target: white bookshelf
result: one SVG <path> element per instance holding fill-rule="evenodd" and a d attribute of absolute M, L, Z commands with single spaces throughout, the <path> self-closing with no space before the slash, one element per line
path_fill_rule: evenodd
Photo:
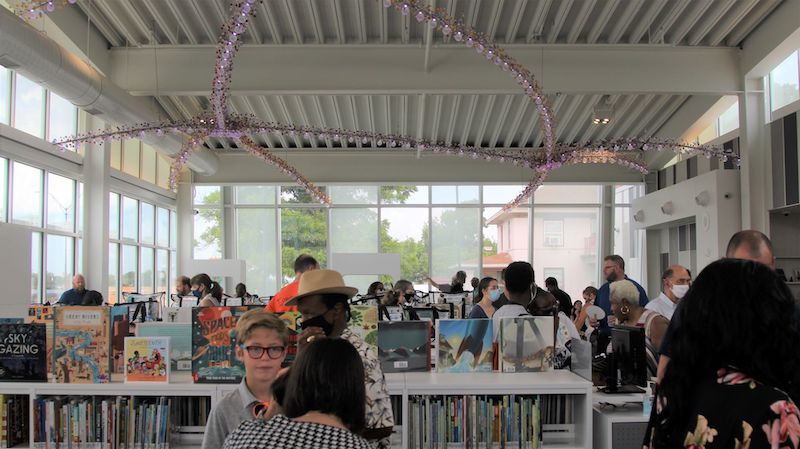
<path fill-rule="evenodd" d="M 402 397 L 402 423 L 408 423 L 409 409 L 409 396 L 426 395 L 494 395 L 517 394 L 546 395 L 574 395 L 575 424 L 563 432 L 548 432 L 548 430 L 564 430 L 544 428 L 544 448 L 570 449 L 591 448 L 592 434 L 592 384 L 569 371 L 555 371 L 546 373 L 474 373 L 470 374 L 430 373 L 390 373 L 385 375 L 389 394 Z M 37 396 L 67 395 L 84 396 L 177 396 L 210 397 L 212 407 L 226 394 L 236 389 L 236 384 L 194 384 L 188 372 L 173 373 L 170 384 L 127 384 L 113 376 L 111 383 L 101 384 L 20 383 L 0 383 L 0 394 L 29 395 L 30 417 L 32 423 L 34 410 L 34 401 Z M 403 448 L 408 446 L 408 433 L 405 424 L 402 429 L 400 441 Z M 197 449 L 198 446 L 175 444 L 171 449 Z M 33 425 L 29 431 L 29 447 L 33 447 Z M 17 446 L 21 449 L 31 448 Z"/>

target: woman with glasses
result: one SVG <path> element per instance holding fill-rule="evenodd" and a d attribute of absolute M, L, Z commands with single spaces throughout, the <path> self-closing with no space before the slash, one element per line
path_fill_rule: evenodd
<path fill-rule="evenodd" d="M 343 338 L 318 338 L 309 343 L 299 353 L 288 373 L 281 409 L 283 413 L 266 420 L 254 419 L 244 422 L 225 439 L 224 449 L 342 449 L 374 449 L 374 445 L 360 435 L 366 427 L 365 408 L 366 397 L 365 372 L 360 354 L 350 342 Z"/>
<path fill-rule="evenodd" d="M 491 277 L 484 277 L 479 283 L 477 289 L 479 292 L 475 299 L 476 303 L 471 310 L 468 316 L 471 319 L 485 319 L 493 316 L 495 310 L 493 303 L 499 299 L 502 293 L 496 279 Z"/>
<path fill-rule="evenodd" d="M 208 419 L 201 449 L 219 449 L 223 444 L 226 437 L 244 421 L 253 418 L 271 399 L 271 385 L 278 375 L 285 357 L 289 338 L 288 331 L 285 324 L 275 315 L 262 309 L 253 309 L 242 315 L 238 321 L 235 329 L 237 345 L 236 356 L 245 365 L 245 375 L 237 389 L 228 394 L 212 409 Z"/>

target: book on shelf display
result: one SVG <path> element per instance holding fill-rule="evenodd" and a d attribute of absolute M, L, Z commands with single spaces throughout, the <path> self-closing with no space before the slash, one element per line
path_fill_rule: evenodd
<path fill-rule="evenodd" d="M 168 383 L 170 378 L 170 337 L 126 337 L 125 342 L 125 382 L 145 382 Z"/>
<path fill-rule="evenodd" d="M 382 370 L 386 373 L 431 371 L 431 323 L 427 321 L 380 321 L 378 325 L 378 353 Z"/>
<path fill-rule="evenodd" d="M 12 381 L 43 382 L 47 381 L 47 358 L 46 325 L 41 323 L 32 323 L 30 324 L 0 324 L 0 381 Z"/>
<path fill-rule="evenodd" d="M 289 334 L 288 343 L 284 360 L 282 364 L 283 368 L 289 366 L 294 360 L 296 356 L 298 347 L 297 340 L 298 335 L 300 332 L 300 326 L 297 324 L 300 317 L 300 312 L 284 312 L 275 314 L 283 321 L 286 326 Z"/>
<path fill-rule="evenodd" d="M 555 336 L 554 323 L 554 317 L 510 317 L 501 319 L 498 339 L 499 343 L 499 367 L 501 372 L 530 372 L 549 371 L 553 369 Z"/>
<path fill-rule="evenodd" d="M 192 323 L 164 322 L 148 322 L 137 325 L 137 336 L 142 337 L 166 337 L 170 339 L 170 363 L 172 371 L 192 371 Z"/>
<path fill-rule="evenodd" d="M 192 334 L 192 375 L 195 383 L 239 383 L 245 374 L 244 365 L 236 356 L 235 349 L 237 343 L 235 333 L 236 324 L 240 316 L 247 311 L 249 307 L 201 307 L 193 309 Z"/>
<path fill-rule="evenodd" d="M 56 308 L 55 319 L 54 366 L 56 382 L 69 383 L 105 383 L 110 381 L 111 361 L 110 308 L 105 306 L 60 306 Z"/>
<path fill-rule="evenodd" d="M 53 306 L 33 305 L 28 307 L 28 315 L 25 319 L 25 323 L 40 323 L 45 325 L 46 331 L 46 357 L 48 378 L 53 377 L 53 351 L 55 323 L 54 309 Z"/>
<path fill-rule="evenodd" d="M 493 359 L 492 344 L 492 319 L 476 319 L 464 320 L 460 319 L 446 320 L 439 319 L 436 323 L 436 351 L 438 355 L 437 360 L 436 371 L 441 373 L 448 372 L 460 373 L 477 372 L 491 372 Z"/>
<path fill-rule="evenodd" d="M 350 305 L 351 318 L 348 323 L 348 327 L 353 333 L 357 335 L 368 344 L 377 348 L 378 322 L 378 307 L 373 305 Z"/>
<path fill-rule="evenodd" d="M 130 330 L 129 307 L 125 305 L 116 305 L 111 307 L 111 315 L 112 337 L 111 341 L 112 351 L 112 372 L 118 374 L 123 374 L 125 369 L 125 338 L 131 335 Z"/>

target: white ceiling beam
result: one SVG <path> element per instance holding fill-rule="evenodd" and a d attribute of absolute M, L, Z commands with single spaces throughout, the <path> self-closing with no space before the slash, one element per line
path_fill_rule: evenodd
<path fill-rule="evenodd" d="M 517 33 L 518 33 L 525 9 L 526 9 L 528 0 L 518 0 L 514 8 L 505 36 L 505 43 L 510 44 L 515 42 Z"/>
<path fill-rule="evenodd" d="M 526 43 L 530 43 L 535 40 L 540 41 L 544 32 L 544 27 L 549 10 L 552 4 L 552 0 L 541 0 L 537 2 L 533 17 L 534 18 L 531 22 L 526 37 Z"/>
<path fill-rule="evenodd" d="M 204 12 L 200 10 L 198 2 L 200 0 L 191 0 L 190 5 L 193 10 L 196 17 L 197 17 L 204 32 L 207 40 L 209 43 L 213 43 L 217 41 L 218 37 L 218 32 L 210 23 Z"/>
<path fill-rule="evenodd" d="M 595 124 L 590 122 L 590 124 L 586 127 L 584 129 L 579 141 L 581 142 L 585 142 L 595 139 L 593 138 L 608 126 L 606 125 Z M 600 101 L 604 101 L 611 105 L 615 105 L 621 102 L 622 95 L 612 95 L 607 97 L 601 95 L 600 99 L 597 100 L 592 106 L 592 115 L 594 106 L 600 103 Z"/>
<path fill-rule="evenodd" d="M 708 44 L 711 46 L 717 46 L 722 43 L 726 36 L 728 36 L 737 24 L 741 23 L 754 8 L 759 4 L 759 0 L 745 0 L 737 3 L 732 13 L 722 22 L 716 25 L 716 29 L 711 34 L 708 38 Z"/>
<path fill-rule="evenodd" d="M 78 5 L 91 22 L 112 46 L 122 46 L 125 42 L 125 37 L 120 34 L 115 27 L 104 15 L 100 13 L 97 7 L 90 3 L 86 3 L 79 2 Z M 61 8 L 48 15 L 66 32 L 68 32 L 63 26 L 61 20 L 66 15 L 65 11 L 70 11 L 75 8 Z M 86 19 L 82 17 L 80 21 L 85 24 Z M 86 30 L 83 26 L 84 36 Z"/>
<path fill-rule="evenodd" d="M 552 44 L 557 42 L 561 30 L 568 16 L 573 0 L 562 0 L 562 1 L 557 11 L 552 28 L 549 31 L 547 35 L 547 43 Z"/>
<path fill-rule="evenodd" d="M 635 103 L 638 95 L 626 95 L 618 101 L 614 103 L 614 116 L 608 125 L 600 125 L 599 132 L 595 134 L 595 138 L 601 140 L 608 138 L 610 136 L 614 137 L 619 126 L 620 120 L 622 120 L 626 117 L 629 110 Z"/>
<path fill-rule="evenodd" d="M 647 135 L 644 137 L 649 137 L 656 130 L 652 129 L 647 129 L 647 125 L 652 122 L 656 115 L 664 111 L 664 109 L 668 101 L 672 99 L 673 97 L 669 95 L 659 95 L 655 100 L 639 118 L 637 119 L 629 130 L 628 135 L 632 137 L 641 137 L 642 133 Z"/>
<path fill-rule="evenodd" d="M 714 2 L 714 0 L 695 0 L 689 14 L 685 16 L 686 20 L 681 21 L 677 26 L 676 30 L 672 34 L 667 37 L 667 41 L 673 45 L 680 45 L 683 41 L 685 37 L 701 19 Z M 711 21 L 707 19 L 703 24 L 706 24 Z M 726 3 L 734 0 L 724 0 Z"/>
<path fill-rule="evenodd" d="M 96 8 L 91 8 L 93 13 L 91 20 L 82 8 L 72 8 L 59 8 L 52 13 L 46 15 L 31 24 L 35 28 L 42 31 L 65 48 L 90 64 L 101 73 L 107 77 L 110 72 L 110 55 L 108 51 L 109 45 L 115 45 L 124 43 L 119 35 L 113 31 L 105 19 L 101 19 L 101 24 L 95 21 L 100 17 L 96 12 Z M 108 32 L 115 40 L 111 41 L 107 36 Z"/>
<path fill-rule="evenodd" d="M 492 40 L 496 40 L 496 36 L 497 30 L 500 20 L 500 13 L 502 10 L 504 4 L 504 0 L 495 0 L 493 6 L 492 11 L 490 15 L 490 22 L 488 30 L 488 35 Z"/>
<path fill-rule="evenodd" d="M 284 0 L 284 5 L 289 13 L 290 19 L 290 25 L 294 39 L 295 39 L 295 44 L 304 44 L 303 39 L 299 29 L 299 24 L 297 15 L 294 8 L 294 0 Z"/>
<path fill-rule="evenodd" d="M 719 100 L 719 97 L 709 96 L 693 96 L 687 100 L 679 102 L 670 115 L 666 117 L 666 120 L 655 133 L 653 137 L 660 138 L 674 138 L 681 135 L 688 129 Z M 661 168 L 666 163 L 674 157 L 674 153 L 666 151 L 662 152 L 650 152 L 645 155 L 645 159 L 650 167 Z M 669 107 L 666 112 L 670 112 Z"/>
<path fill-rule="evenodd" d="M 650 37 L 649 43 L 665 43 L 665 36 L 666 34 L 674 24 L 692 0 L 678 0 L 672 7 L 653 32 Z"/>
<path fill-rule="evenodd" d="M 557 122 L 556 137 L 559 141 L 563 141 L 568 131 L 576 126 L 572 121 L 572 119 L 575 113 L 584 100 L 584 95 L 576 95 L 571 99 L 570 103 L 565 112 L 559 114 L 557 118 Z"/>
<path fill-rule="evenodd" d="M 272 42 L 276 44 L 283 44 L 283 38 L 281 34 L 280 29 L 277 24 L 274 11 L 270 2 L 262 2 L 259 8 L 262 21 L 266 23 L 272 37 Z"/>
<path fill-rule="evenodd" d="M 134 35 L 126 24 L 124 24 L 118 14 L 112 9 L 110 5 L 105 2 L 93 2 L 87 7 L 92 8 L 96 7 L 101 13 L 104 16 L 108 19 L 115 30 L 118 30 L 128 44 L 133 45 L 139 45 L 143 44 L 138 37 Z M 149 36 L 149 33 L 146 33 L 145 36 Z"/>
<path fill-rule="evenodd" d="M 737 2 L 737 0 L 728 0 L 726 1 L 718 2 L 715 4 L 715 8 L 709 15 L 700 25 L 693 28 L 689 34 L 688 39 L 688 44 L 694 46 L 699 45 L 703 39 L 714 27 L 718 26 L 720 21 Z M 753 3 L 744 0 L 738 0 L 739 4 L 744 4 Z"/>
<path fill-rule="evenodd" d="M 567 44 L 573 44 L 577 42 L 579 37 L 585 26 L 586 22 L 595 6 L 597 0 L 585 0 L 579 11 L 577 16 L 573 22 L 567 38 Z"/>
<path fill-rule="evenodd" d="M 603 30 L 607 27 L 610 20 L 619 3 L 619 0 L 609 0 L 601 11 L 599 15 L 595 18 L 594 25 L 590 30 L 587 36 L 587 43 L 593 44 L 597 41 Z"/>
<path fill-rule="evenodd" d="M 726 46 L 739 46 L 742 41 L 765 19 L 778 5 L 782 3 L 782 0 L 759 0 L 757 5 L 749 16 L 736 25 L 729 35 L 725 40 Z"/>
<path fill-rule="evenodd" d="M 455 128 L 456 122 L 459 117 L 458 111 L 460 106 L 462 95 L 458 95 L 454 96 L 453 111 L 450 118 L 446 134 L 445 142 L 447 145 L 451 145 L 453 140 L 453 136 Z"/>
<path fill-rule="evenodd" d="M 528 110 L 528 106 L 531 104 L 525 96 L 518 96 L 518 106 L 516 112 L 513 116 L 513 122 L 503 140 L 503 146 L 509 146 L 513 142 L 518 132 L 523 119 L 525 117 Z"/>
<path fill-rule="evenodd" d="M 366 10 L 365 0 L 359 0 L 355 2 L 356 13 L 358 20 L 359 41 L 362 45 L 367 43 L 366 25 L 366 15 L 365 8 Z"/>
<path fill-rule="evenodd" d="M 642 18 L 638 23 L 631 34 L 628 42 L 631 44 L 636 44 L 640 43 L 645 33 L 650 30 L 653 23 L 658 15 L 666 4 L 668 0 L 650 0 L 648 3 L 649 7 Z"/>
<path fill-rule="evenodd" d="M 286 101 L 283 96 L 276 96 L 282 112 L 284 116 L 284 123 L 296 123 L 289 110 L 288 105 Z M 303 145 L 302 137 L 299 133 L 295 133 L 293 137 L 297 148 L 301 148 L 305 145 Z"/>
<path fill-rule="evenodd" d="M 426 111 L 426 102 L 427 94 L 423 93 L 418 96 L 417 122 L 417 126 L 416 133 L 417 140 L 423 140 L 424 138 L 425 113 Z M 417 147 L 417 158 L 421 158 L 422 149 Z"/>
<path fill-rule="evenodd" d="M 166 37 L 170 45 L 175 45 L 179 43 L 177 36 L 171 28 L 166 22 L 163 11 L 158 11 L 156 7 L 152 2 L 152 0 L 143 0 L 144 7 L 152 17 L 155 22 L 160 28 L 161 33 Z M 155 27 L 151 25 L 150 29 L 153 34 L 156 32 Z M 143 22 L 140 16 L 136 13 L 134 13 L 137 18 Z M 127 4 L 127 2 L 120 2 L 123 4 Z M 167 5 L 171 0 L 167 0 Z M 158 42 L 157 37 L 154 41 Z"/>
<path fill-rule="evenodd" d="M 321 124 L 323 128 L 329 127 L 328 126 L 320 98 L 319 96 L 313 96 L 313 101 L 316 109 L 319 116 L 319 120 L 317 123 Z M 325 139 L 323 139 L 329 149 L 333 149 L 332 137 L 326 135 Z"/>
<path fill-rule="evenodd" d="M 431 122 L 431 127 L 432 131 L 431 136 L 431 140 L 437 142 L 441 139 L 437 132 L 440 128 L 440 123 L 442 115 L 442 108 L 444 97 L 438 94 L 435 98 L 433 116 Z"/>
<path fill-rule="evenodd" d="M 464 122 L 464 126 L 461 137 L 458 143 L 461 145 L 468 145 L 469 134 L 475 114 L 476 109 L 478 101 L 478 95 L 471 95 L 470 102 L 467 114 Z"/>
<path fill-rule="evenodd" d="M 630 25 L 633 19 L 644 4 L 643 0 L 632 0 L 625 9 L 621 16 L 616 19 L 617 22 L 612 29 L 607 42 L 611 44 L 616 44 L 619 42 L 623 35 Z"/>
<path fill-rule="evenodd" d="M 490 119 L 494 117 L 493 110 L 497 97 L 496 95 L 490 95 L 487 100 L 487 104 L 479 125 L 478 130 L 475 141 L 474 140 L 473 145 L 479 146 L 483 146 L 483 141 L 488 125 Z"/>
<path fill-rule="evenodd" d="M 197 37 L 192 29 L 188 24 L 185 18 L 183 11 L 179 10 L 177 6 L 173 0 L 168 0 L 167 4 L 171 12 L 176 19 L 179 25 L 180 29 L 187 38 L 190 44 L 194 45 L 200 43 Z M 179 41 L 179 36 L 176 36 L 176 41 L 180 42 Z M 199 18 L 201 22 L 205 20 L 205 18 Z"/>
<path fill-rule="evenodd" d="M 273 122 L 278 122 L 275 115 L 270 106 L 266 100 L 265 96 L 257 96 L 256 98 L 261 106 L 265 113 L 265 117 L 268 121 Z M 278 134 L 277 136 L 283 148 L 289 148 L 288 140 L 284 134 Z"/>
<path fill-rule="evenodd" d="M 500 134 L 504 126 L 513 101 L 516 96 L 510 95 L 506 95 L 502 106 L 500 110 L 500 114 L 496 116 L 495 124 L 494 127 L 495 129 L 489 141 L 489 147 L 493 148 L 496 147 Z"/>
<path fill-rule="evenodd" d="M 654 99 L 654 95 L 653 94 L 637 98 L 629 111 L 622 118 L 618 118 L 616 126 L 614 126 L 612 130 L 614 136 L 629 137 L 634 137 L 628 133 L 638 120 L 642 119 L 642 115 L 652 103 Z"/>
<path fill-rule="evenodd" d="M 364 129 L 359 123 L 358 115 L 357 110 L 357 105 L 355 97 L 351 95 L 348 96 L 350 105 L 351 117 L 352 121 L 355 126 L 355 129 Z M 362 148 L 362 144 L 361 139 L 354 139 L 356 144 L 357 148 Z"/>
<path fill-rule="evenodd" d="M 593 113 L 593 107 L 599 102 L 603 95 L 594 94 L 579 112 L 576 118 L 569 128 L 569 130 L 565 138 L 561 141 L 568 144 L 574 142 L 581 130 L 585 128 L 587 124 L 590 124 L 591 117 Z"/>
<path fill-rule="evenodd" d="M 558 118 L 561 110 L 568 96 L 561 94 L 563 95 L 558 95 L 554 102 L 553 101 L 551 109 L 553 112 L 553 117 L 555 117 L 556 123 L 556 128 L 558 125 Z M 537 130 L 536 131 L 535 135 L 531 135 L 525 140 L 526 142 L 532 138 L 533 138 L 532 148 L 538 148 L 542 144 L 544 136 L 540 129 L 536 127 L 532 127 L 531 131 Z"/>
<path fill-rule="evenodd" d="M 231 95 L 311 94 L 343 94 L 472 93 L 517 94 L 520 90 L 509 76 L 468 49 L 434 46 L 431 51 L 431 73 L 426 73 L 419 66 L 419 49 L 394 46 L 243 46 L 237 61 L 231 91 Z M 510 46 L 509 52 L 534 73 L 542 73 L 542 63 L 547 73 L 546 92 L 582 93 L 696 93 L 734 94 L 742 91 L 742 82 L 739 72 L 739 54 L 737 49 L 648 46 L 609 46 L 581 45 L 553 48 L 534 46 Z M 169 95 L 209 95 L 215 51 L 215 46 L 159 46 L 159 92 Z M 115 49 L 111 51 L 112 80 L 135 95 L 152 95 L 156 93 L 152 63 L 152 47 Z M 370 71 L 353 71 L 353 65 L 363 61 L 371 61 Z M 264 64 L 264 61 L 281 61 L 281 64 Z"/>
<path fill-rule="evenodd" d="M 373 135 L 376 134 L 377 130 L 375 123 L 375 110 L 373 96 L 367 97 L 367 102 L 368 106 L 367 111 L 369 129 Z M 377 148 L 376 138 L 371 140 L 371 145 L 373 149 Z"/>
<path fill-rule="evenodd" d="M 323 32 L 321 28 L 321 19 L 316 3 L 312 0 L 306 0 L 308 6 L 312 13 L 311 21 L 317 43 L 318 44 L 324 44 L 325 40 Z"/>

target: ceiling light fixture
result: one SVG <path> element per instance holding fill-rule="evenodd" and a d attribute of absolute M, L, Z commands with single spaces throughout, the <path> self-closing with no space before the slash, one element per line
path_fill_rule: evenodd
<path fill-rule="evenodd" d="M 594 106 L 593 111 L 592 123 L 596 125 L 604 125 L 609 124 L 611 120 L 614 112 L 613 105 L 609 104 L 608 101 L 607 96 L 603 96 L 598 104 Z"/>

